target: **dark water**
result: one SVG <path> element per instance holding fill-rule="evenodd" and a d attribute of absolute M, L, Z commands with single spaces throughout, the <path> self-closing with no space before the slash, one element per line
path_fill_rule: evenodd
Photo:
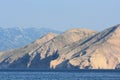
<path fill-rule="evenodd" d="M 19 72 L 15 71 L 12 72 L 8 71 L 10 72 L 5 71 L 1 71 L 0 74 L 0 80 L 120 80 L 120 72 L 109 72 L 111 71 L 107 72 L 103 72 L 105 71 L 99 72 L 88 72 L 90 71 L 86 72 L 32 72 L 22 71 L 24 72 L 17 71 Z"/>

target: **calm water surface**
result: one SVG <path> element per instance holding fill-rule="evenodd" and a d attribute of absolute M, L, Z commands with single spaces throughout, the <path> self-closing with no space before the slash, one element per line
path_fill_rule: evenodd
<path fill-rule="evenodd" d="M 16 72 L 18 71 L 10 72 L 6 72 L 2 71 L 1 73 L 0 71 L 0 80 L 120 80 L 120 72 L 25 72 L 27 71 L 23 72 Z"/>

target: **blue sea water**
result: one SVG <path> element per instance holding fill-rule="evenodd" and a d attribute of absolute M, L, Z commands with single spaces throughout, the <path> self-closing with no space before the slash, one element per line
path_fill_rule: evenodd
<path fill-rule="evenodd" d="M 0 71 L 0 80 L 120 80 L 120 72 L 29 72 L 25 71 L 21 72 L 17 71 L 19 72 L 15 71 L 11 72 L 2 71 L 1 73 Z"/>

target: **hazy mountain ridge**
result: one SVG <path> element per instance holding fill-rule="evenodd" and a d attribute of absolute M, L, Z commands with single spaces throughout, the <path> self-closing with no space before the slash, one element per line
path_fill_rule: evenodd
<path fill-rule="evenodd" d="M 50 33 L 44 36 L 30 44 L 26 46 L 21 48 L 0 53 L 0 67 L 1 69 L 6 68 L 27 68 L 46 69 L 118 69 L 120 66 L 120 25 L 116 25 L 116 26 L 106 29 L 103 31 L 98 33 L 95 31 L 94 31 L 87 29 L 72 29 L 65 32 L 61 34 L 58 34 Z"/>
<path fill-rule="evenodd" d="M 18 27 L 8 28 L 4 28 L 0 27 L 0 45 L 1 43 L 0 47 L 0 51 L 3 51 L 15 48 L 19 48 L 28 44 L 34 41 L 47 33 L 52 32 L 56 33 L 60 33 L 60 32 L 55 30 L 44 28 L 22 28 Z"/>

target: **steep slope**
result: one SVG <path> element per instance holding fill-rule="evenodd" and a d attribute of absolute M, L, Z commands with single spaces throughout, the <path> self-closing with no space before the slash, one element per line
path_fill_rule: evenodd
<path fill-rule="evenodd" d="M 1 28 L 0 26 L 0 51 L 3 51 L 15 48 L 19 48 L 24 46 L 34 41 L 47 33 L 51 32 L 56 33 L 60 33 L 60 32 L 55 30 L 44 28 L 22 28 L 18 27 L 8 28 Z"/>
<path fill-rule="evenodd" d="M 50 69 L 50 64 L 51 60 L 53 60 L 57 58 L 57 57 L 61 55 L 62 54 L 58 54 L 58 51 L 64 47 L 71 44 L 72 43 L 76 42 L 77 41 L 81 41 L 92 35 L 93 35 L 97 32 L 91 30 L 85 29 L 73 29 L 69 30 L 60 35 L 56 36 L 52 34 L 52 38 L 51 35 L 51 33 L 49 37 L 47 35 L 47 37 L 45 36 L 36 41 L 31 44 L 26 46 L 27 47 L 22 48 L 9 51 L 0 53 L 0 63 L 1 61 L 0 66 L 2 68 L 33 68 L 46 69 Z"/>
<path fill-rule="evenodd" d="M 26 46 L 25 47 L 12 50 L 7 51 L 5 52 L 1 52 L 0 55 L 0 63 L 1 61 L 0 66 L 2 68 L 8 68 L 6 67 L 14 68 L 12 67 L 17 68 L 26 68 L 29 64 L 26 63 L 30 63 L 31 60 L 35 57 L 37 52 L 36 51 L 38 48 L 39 50 L 39 47 L 45 43 L 46 43 L 53 38 L 57 36 L 58 35 L 53 33 L 49 33 L 47 34 L 34 42 L 33 43 Z"/>
<path fill-rule="evenodd" d="M 79 41 L 68 46 L 67 46 L 59 51 L 59 55 L 60 54 L 62 55 L 60 56 L 56 59 L 52 61 L 51 62 L 50 66 L 52 67 L 50 68 L 57 69 L 64 69 L 62 68 L 69 69 L 114 69 L 119 68 L 120 62 L 120 33 L 119 35 L 120 31 L 120 25 L 118 25 L 113 27 L 112 27 L 101 32 L 93 36 L 92 36 L 81 42 Z"/>

